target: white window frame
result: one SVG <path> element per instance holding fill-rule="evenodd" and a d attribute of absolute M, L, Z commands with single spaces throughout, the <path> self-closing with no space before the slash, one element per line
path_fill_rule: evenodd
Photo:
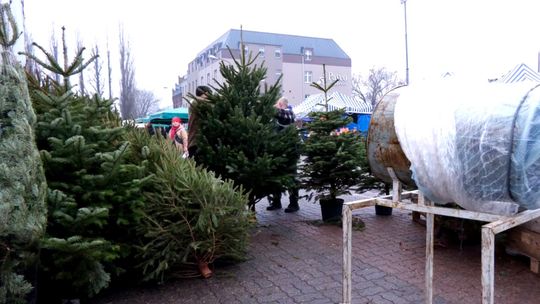
<path fill-rule="evenodd" d="M 310 61 L 312 60 L 313 52 L 309 49 L 305 49 L 304 51 L 305 61 Z"/>
<path fill-rule="evenodd" d="M 304 83 L 312 83 L 313 75 L 312 71 L 304 71 L 304 73 L 303 77 Z"/>
<path fill-rule="evenodd" d="M 264 58 L 265 56 L 265 49 L 266 48 L 263 47 L 259 48 L 259 56 L 260 58 Z"/>
<path fill-rule="evenodd" d="M 280 49 L 276 49 L 274 52 L 274 57 L 277 58 L 281 58 L 281 51 Z"/>

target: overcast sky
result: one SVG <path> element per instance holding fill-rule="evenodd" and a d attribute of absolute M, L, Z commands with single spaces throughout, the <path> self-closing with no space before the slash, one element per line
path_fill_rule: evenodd
<path fill-rule="evenodd" d="M 370 68 L 384 66 L 405 79 L 405 48 L 404 7 L 400 0 L 322 1 L 286 0 L 260 1 L 238 0 L 177 1 L 167 0 L 25 0 L 26 26 L 34 41 L 48 48 L 51 34 L 54 29 L 59 36 L 61 26 L 66 26 L 68 33 L 68 45 L 74 48 L 77 35 L 88 48 L 97 43 L 103 46 L 108 39 L 113 56 L 113 70 L 118 74 L 117 43 L 119 23 L 123 24 L 131 45 L 136 68 L 136 80 L 139 88 L 152 91 L 169 102 L 171 90 L 178 78 L 186 73 L 188 63 L 204 48 L 231 28 L 268 32 L 334 39 L 351 58 L 353 74 L 367 75 Z M 409 65 L 411 84 L 419 80 L 437 77 L 446 72 L 452 72 L 457 76 L 483 79 L 499 77 L 519 63 L 525 63 L 537 71 L 540 46 L 540 0 L 407 0 L 407 9 Z"/>

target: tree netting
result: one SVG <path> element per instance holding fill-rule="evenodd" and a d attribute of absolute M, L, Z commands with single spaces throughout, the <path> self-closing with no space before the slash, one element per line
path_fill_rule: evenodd
<path fill-rule="evenodd" d="M 410 161 L 414 179 L 419 188 L 430 200 L 440 204 L 453 202 L 466 209 L 498 214 L 512 214 L 517 212 L 519 208 L 534 209 L 540 207 L 540 90 L 536 84 L 526 83 L 512 84 L 489 83 L 478 85 L 448 81 L 438 83 L 426 83 L 399 89 L 400 96 L 395 108 L 394 119 L 395 127 L 402 149 Z"/>

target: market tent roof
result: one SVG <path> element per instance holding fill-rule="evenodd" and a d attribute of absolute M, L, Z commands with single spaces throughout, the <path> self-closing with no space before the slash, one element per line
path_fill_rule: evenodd
<path fill-rule="evenodd" d="M 341 109 L 345 109 L 347 113 L 372 113 L 372 107 L 357 97 L 352 97 L 339 92 L 333 92 L 328 98 L 328 102 L 329 110 Z M 324 107 L 324 93 L 309 95 L 303 102 L 293 108 L 293 111 L 297 117 L 301 118 L 314 111 L 321 111 Z"/>
<path fill-rule="evenodd" d="M 135 119 L 136 123 L 145 123 L 150 122 L 155 125 L 158 124 L 166 125 L 170 125 L 173 117 L 178 117 L 182 119 L 186 124 L 189 116 L 188 108 L 172 108 L 153 113 L 145 117 Z"/>
<path fill-rule="evenodd" d="M 187 120 L 189 116 L 188 112 L 188 108 L 173 108 L 151 114 L 147 117 L 152 121 L 155 119 L 168 120 L 170 121 L 173 117 L 178 117 L 184 120 Z"/>
<path fill-rule="evenodd" d="M 521 64 L 519 64 L 503 76 L 501 78 L 499 81 L 505 83 L 511 83 L 525 81 L 540 82 L 540 74 L 522 62 Z"/>

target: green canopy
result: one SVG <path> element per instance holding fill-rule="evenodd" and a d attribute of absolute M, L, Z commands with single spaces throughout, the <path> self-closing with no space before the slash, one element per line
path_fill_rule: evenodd
<path fill-rule="evenodd" d="M 173 108 L 154 113 L 147 116 L 143 118 L 136 119 L 136 122 L 140 123 L 144 123 L 151 122 L 154 126 L 158 125 L 169 126 L 173 117 L 178 117 L 182 119 L 183 123 L 187 123 L 189 115 L 188 112 L 188 108 Z"/>

